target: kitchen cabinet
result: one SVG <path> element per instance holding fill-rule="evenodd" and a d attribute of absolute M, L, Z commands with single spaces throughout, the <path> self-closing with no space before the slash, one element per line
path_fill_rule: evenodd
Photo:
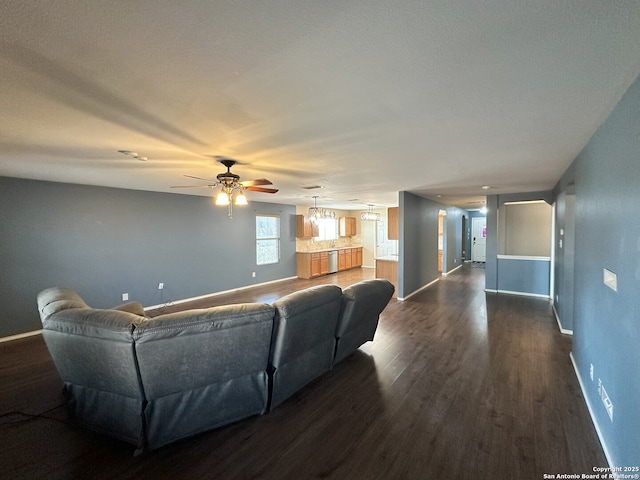
<path fill-rule="evenodd" d="M 329 273 L 329 251 L 322 251 L 320 252 L 300 252 L 296 253 L 296 273 L 299 278 L 308 279 Z M 337 249 L 338 253 L 338 271 L 341 271 L 362 266 L 362 247 L 348 248 Z"/>
<path fill-rule="evenodd" d="M 328 273 L 328 257 L 325 251 L 324 260 L 322 253 L 324 252 L 302 253 L 296 253 L 296 273 L 299 278 L 305 278 L 307 279 Z"/>
<path fill-rule="evenodd" d="M 312 253 L 311 256 L 311 275 L 312 277 L 321 275 L 320 274 L 320 253 Z"/>
<path fill-rule="evenodd" d="M 306 217 L 303 215 L 296 215 L 296 237 L 301 238 L 311 238 L 319 236 L 318 227 L 316 223 L 312 222 Z"/>
<path fill-rule="evenodd" d="M 387 235 L 389 240 L 399 240 L 399 223 L 398 219 L 399 213 L 399 207 L 388 208 L 387 217 L 388 215 L 387 222 L 388 230 Z"/>
<path fill-rule="evenodd" d="M 362 248 L 354 248 L 351 250 L 352 266 L 353 267 L 361 267 L 362 265 Z"/>
<path fill-rule="evenodd" d="M 329 273 L 328 251 L 322 251 L 324 252 L 320 252 L 320 273 L 318 274 L 323 275 Z"/>
<path fill-rule="evenodd" d="M 341 271 L 346 269 L 345 250 L 339 250 L 338 253 L 338 271 Z"/>
<path fill-rule="evenodd" d="M 339 236 L 343 237 L 352 236 L 356 235 L 356 217 L 339 217 Z"/>

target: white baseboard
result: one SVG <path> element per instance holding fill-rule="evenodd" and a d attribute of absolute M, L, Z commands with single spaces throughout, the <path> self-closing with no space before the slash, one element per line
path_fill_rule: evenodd
<path fill-rule="evenodd" d="M 567 335 L 573 335 L 573 330 L 566 329 L 562 327 L 559 316 L 557 312 L 554 304 L 552 304 L 553 311 L 559 328 L 560 332 Z"/>
<path fill-rule="evenodd" d="M 598 423 L 595 416 L 594 411 L 587 395 L 585 386 L 583 382 L 572 352 L 571 351 L 570 358 L 582 392 L 583 397 L 587 406 L 592 422 L 594 426 L 600 443 L 602 447 L 609 466 L 612 470 L 610 471 L 614 472 L 617 470 L 613 470 L 614 464 L 608 450 L 606 443 L 604 439 Z"/>
<path fill-rule="evenodd" d="M 505 290 L 493 290 L 485 289 L 486 292 L 513 295 L 524 296 L 538 298 L 543 298 L 551 301 L 551 297 L 548 295 L 540 294 L 536 294 L 524 292 L 511 291 Z"/>
<path fill-rule="evenodd" d="M 460 268 L 462 267 L 462 265 L 458 265 L 458 266 L 451 270 L 447 272 L 443 272 L 442 275 L 445 276 L 446 276 L 454 272 Z"/>
<path fill-rule="evenodd" d="M 233 293 L 256 287 L 280 282 L 295 279 L 299 277 L 293 276 L 261 283 L 248 285 L 243 287 L 207 294 L 201 296 L 193 297 L 188 298 L 179 300 L 167 302 L 161 304 L 144 307 L 144 311 L 160 308 L 166 306 L 167 304 L 176 305 L 186 303 L 197 300 L 205 299 L 225 294 Z"/>
<path fill-rule="evenodd" d="M 7 342 L 20 339 L 29 337 L 41 334 L 43 330 L 34 330 L 36 331 L 32 331 L 19 334 L 5 337 L 0 337 L 0 343 Z"/>
<path fill-rule="evenodd" d="M 397 300 L 400 301 L 404 301 L 415 295 L 432 285 L 438 281 L 439 281 L 439 278 L 436 278 L 436 279 L 416 290 L 408 295 L 404 297 L 398 297 Z"/>

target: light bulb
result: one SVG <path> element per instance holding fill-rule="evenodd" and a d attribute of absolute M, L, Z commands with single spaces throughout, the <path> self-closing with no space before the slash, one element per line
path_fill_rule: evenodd
<path fill-rule="evenodd" d="M 228 205 L 229 203 L 229 195 L 223 191 L 221 191 L 217 196 L 215 202 L 216 205 Z"/>
<path fill-rule="evenodd" d="M 240 192 L 235 198 L 235 202 L 233 202 L 237 205 L 247 205 L 248 203 L 247 199 L 244 193 L 242 192 Z"/>

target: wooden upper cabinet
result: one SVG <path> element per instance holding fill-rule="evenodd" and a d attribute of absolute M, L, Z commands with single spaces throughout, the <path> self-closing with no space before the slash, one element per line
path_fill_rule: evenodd
<path fill-rule="evenodd" d="M 399 207 L 388 208 L 388 239 L 393 240 L 399 240 L 399 233 L 398 235 L 399 228 L 398 217 Z"/>
<path fill-rule="evenodd" d="M 343 237 L 352 236 L 356 235 L 356 217 L 339 217 L 339 236 Z"/>
<path fill-rule="evenodd" d="M 296 215 L 296 237 L 301 238 L 312 238 L 318 236 L 318 226 L 303 215 Z"/>

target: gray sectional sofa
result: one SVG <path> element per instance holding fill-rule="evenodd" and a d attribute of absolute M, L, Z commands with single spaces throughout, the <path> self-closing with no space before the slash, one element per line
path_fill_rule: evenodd
<path fill-rule="evenodd" d="M 161 447 L 177 440 L 252 416 L 262 414 L 278 405 L 373 338 L 380 314 L 392 297 L 394 286 L 385 280 L 365 280 L 343 290 L 333 285 L 316 286 L 283 297 L 272 305 L 248 303 L 185 311 L 148 318 L 141 304 L 134 302 L 111 309 L 93 309 L 72 289 L 53 287 L 38 294 L 38 306 L 43 326 L 43 336 L 63 383 L 63 390 L 71 418 L 80 425 L 136 445 L 136 453 Z"/>

